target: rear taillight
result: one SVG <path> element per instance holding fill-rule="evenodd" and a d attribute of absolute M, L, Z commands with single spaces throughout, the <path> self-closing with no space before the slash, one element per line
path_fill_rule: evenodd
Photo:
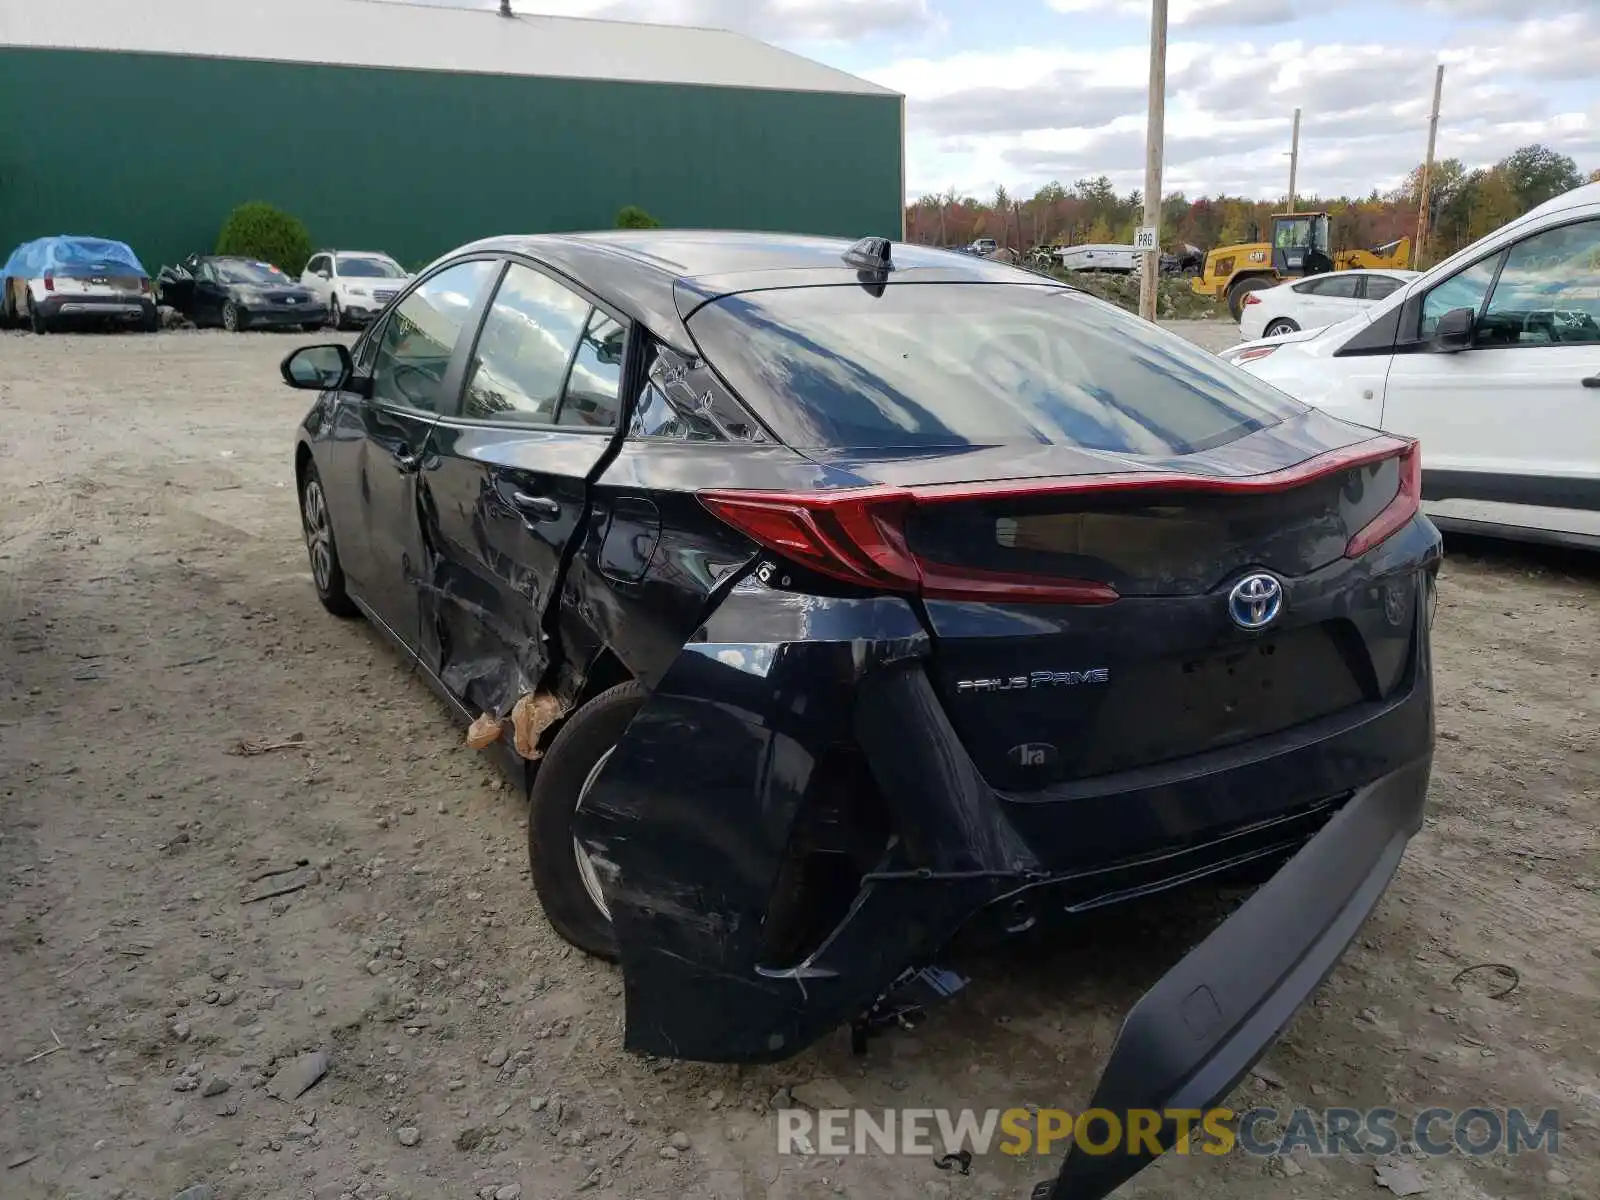
<path fill-rule="evenodd" d="M 147 277 L 141 277 L 139 281 L 139 289 L 142 294 L 149 294 L 151 290 L 151 280 Z"/>
<path fill-rule="evenodd" d="M 1042 603 L 1103 604 L 1119 599 L 1114 588 L 1098 582 L 981 571 L 929 561 L 910 551 L 904 533 L 906 517 L 919 502 L 914 492 L 893 488 L 868 488 L 812 495 L 741 492 L 704 492 L 699 498 L 711 512 L 758 543 L 819 574 L 857 586 L 924 596 L 933 599 L 1028 601 Z"/>
<path fill-rule="evenodd" d="M 55 292 L 55 282 L 53 272 L 47 270 L 43 275 L 43 281 L 45 292 Z"/>
<path fill-rule="evenodd" d="M 1163 472 L 1092 475 L 1035 482 L 944 485 L 911 488 L 867 487 L 818 493 L 783 493 L 723 490 L 699 492 L 699 500 L 711 513 L 764 547 L 818 574 L 860 587 L 939 599 L 1104 605 L 1120 598 L 1115 588 L 1101 581 L 988 571 L 925 559 L 909 547 L 905 531 L 911 513 L 948 503 L 1029 499 L 1047 496 L 1151 490 L 1244 493 L 1279 493 L 1335 472 L 1400 457 L 1399 492 L 1380 514 L 1347 542 L 1346 556 L 1363 554 L 1403 527 L 1417 513 L 1420 501 L 1420 463 L 1416 443 L 1386 435 L 1322 454 L 1276 472 L 1246 477 L 1223 477 Z"/>
<path fill-rule="evenodd" d="M 1278 349 L 1278 345 L 1266 345 L 1245 350 L 1232 355 L 1229 361 L 1234 365 L 1239 365 L 1264 358 L 1272 354 Z"/>
<path fill-rule="evenodd" d="M 1252 292 L 1246 294 L 1242 302 L 1243 306 L 1248 306 L 1258 304 L 1262 302 L 1259 296 Z"/>
<path fill-rule="evenodd" d="M 1400 530 L 1414 518 L 1420 510 L 1421 496 L 1421 473 L 1420 450 L 1416 441 L 1408 443 L 1399 456 L 1399 485 L 1395 496 L 1373 520 L 1350 539 L 1345 550 L 1345 558 L 1355 558 L 1368 552 Z"/>

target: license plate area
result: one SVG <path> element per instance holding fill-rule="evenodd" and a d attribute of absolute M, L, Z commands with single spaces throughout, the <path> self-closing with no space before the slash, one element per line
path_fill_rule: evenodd
<path fill-rule="evenodd" d="M 1366 697 L 1333 622 L 1326 622 L 1224 647 L 1115 668 L 1100 706 L 1064 764 L 1066 777 L 1081 779 L 1201 753 L 1275 733 L 1361 703 Z"/>

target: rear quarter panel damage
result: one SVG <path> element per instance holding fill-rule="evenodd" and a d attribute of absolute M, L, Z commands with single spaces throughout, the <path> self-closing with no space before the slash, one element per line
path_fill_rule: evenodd
<path fill-rule="evenodd" d="M 839 935 L 798 966 L 773 967 L 763 962 L 763 926 L 778 884 L 798 812 L 827 779 L 821 769 L 834 747 L 854 744 L 855 696 L 865 675 L 927 654 L 928 637 L 908 602 L 892 598 L 840 598 L 777 592 L 751 576 L 736 585 L 667 668 L 578 815 L 578 833 L 595 859 L 615 922 L 624 970 L 629 1048 L 708 1061 L 783 1059 L 870 1002 L 904 965 L 936 944 L 919 932 L 922 917 L 909 908 L 894 925 L 883 911 L 846 921 Z M 841 972 L 831 961 L 836 954 L 862 970 Z M 946 929 L 936 920 L 926 931 L 942 941 Z M 850 945 L 864 927 L 873 946 Z"/>

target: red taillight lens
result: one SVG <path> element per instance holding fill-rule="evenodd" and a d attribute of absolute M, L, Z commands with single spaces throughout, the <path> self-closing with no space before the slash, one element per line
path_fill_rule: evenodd
<path fill-rule="evenodd" d="M 143 294 L 149 294 L 151 290 L 151 280 L 147 277 L 140 277 L 140 292 Z"/>
<path fill-rule="evenodd" d="M 55 292 L 55 284 L 53 272 L 47 270 L 43 276 L 43 281 L 45 292 Z"/>
<path fill-rule="evenodd" d="M 1399 486 L 1395 497 L 1373 520 L 1350 539 L 1345 550 L 1345 558 L 1355 558 L 1366 553 L 1396 533 L 1412 520 L 1420 510 L 1421 496 L 1421 472 L 1420 449 L 1416 441 L 1410 441 L 1399 455 Z"/>
<path fill-rule="evenodd" d="M 1252 292 L 1246 295 L 1242 302 L 1243 306 L 1255 305 L 1262 302 L 1259 296 Z"/>
<path fill-rule="evenodd" d="M 931 599 L 1086 604 L 1105 604 L 1119 599 L 1115 589 L 1103 583 L 982 571 L 924 560 L 909 549 L 904 534 L 905 517 L 918 501 L 913 493 L 895 488 L 870 488 L 809 495 L 738 492 L 701 492 L 700 501 L 714 514 L 755 541 L 820 574 L 858 586 L 920 595 Z"/>
<path fill-rule="evenodd" d="M 1261 494 L 1288 490 L 1329 474 L 1398 457 L 1401 483 L 1393 500 L 1346 544 L 1347 557 L 1362 555 L 1398 531 L 1419 512 L 1421 491 L 1420 453 L 1414 441 L 1383 434 L 1265 474 L 1237 477 L 1149 471 L 1080 476 L 1018 483 L 1005 481 L 914 487 L 867 487 L 820 493 L 783 493 L 721 490 L 701 492 L 699 498 L 709 511 L 756 542 L 817 573 L 858 586 L 941 599 L 1105 605 L 1120 598 L 1114 587 L 1099 581 L 994 572 L 928 560 L 911 551 L 904 532 L 909 514 L 946 503 L 1127 491 L 1184 491 Z"/>
<path fill-rule="evenodd" d="M 1273 344 L 1257 347 L 1243 351 L 1231 356 L 1229 360 L 1233 365 L 1238 366 L 1267 357 L 1277 350 L 1278 346 Z"/>

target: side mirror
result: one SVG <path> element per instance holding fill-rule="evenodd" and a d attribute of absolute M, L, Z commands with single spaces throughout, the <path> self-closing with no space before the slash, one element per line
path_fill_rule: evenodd
<path fill-rule="evenodd" d="M 325 281 L 330 279 L 331 275 L 329 271 L 320 269 L 314 273 L 319 278 Z"/>
<path fill-rule="evenodd" d="M 1471 308 L 1457 308 L 1446 312 L 1440 317 L 1429 343 L 1433 352 L 1454 353 L 1470 348 L 1473 343 L 1476 321 L 1476 311 Z"/>
<path fill-rule="evenodd" d="M 340 343 L 303 347 L 289 354 L 283 361 L 280 368 L 284 382 L 292 388 L 323 391 L 339 387 L 349 378 L 352 368 L 352 361 L 348 348 Z"/>

